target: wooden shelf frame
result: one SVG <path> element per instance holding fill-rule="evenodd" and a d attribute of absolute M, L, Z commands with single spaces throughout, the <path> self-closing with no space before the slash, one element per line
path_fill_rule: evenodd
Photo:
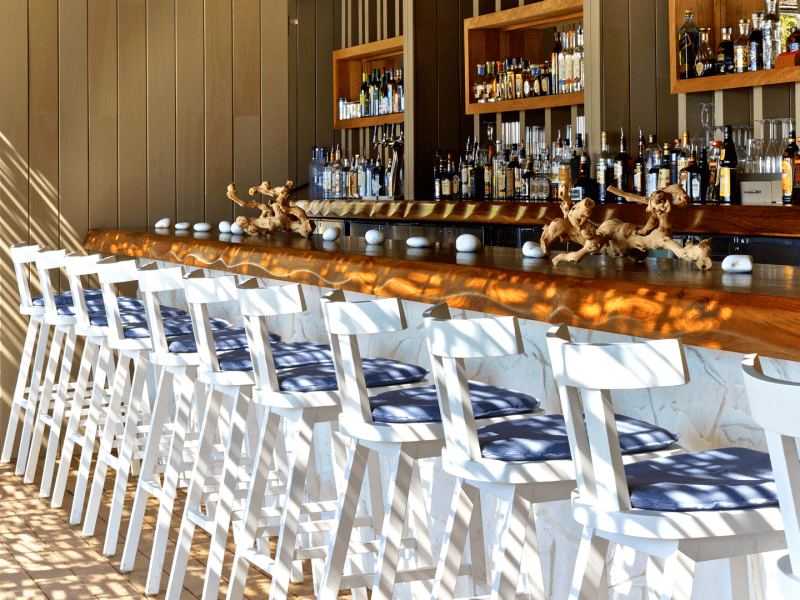
<path fill-rule="evenodd" d="M 395 68 L 404 54 L 404 36 L 395 37 L 339 50 L 333 52 L 333 94 L 334 130 L 349 129 L 404 122 L 404 113 L 397 113 L 361 118 L 340 120 L 338 110 L 338 98 L 346 98 L 351 101 L 358 99 L 363 73 L 378 68 Z"/>
<path fill-rule="evenodd" d="M 550 57 L 543 55 L 543 30 L 565 23 L 583 20 L 583 0 L 543 0 L 537 3 L 464 19 L 465 72 L 465 111 L 467 115 L 529 110 L 566 106 L 582 105 L 584 101 L 583 92 L 507 100 L 493 103 L 478 103 L 473 99 L 472 86 L 476 76 L 475 65 L 491 60 L 500 60 L 509 56 L 522 56 L 526 60 L 533 58 L 542 63 Z"/>
<path fill-rule="evenodd" d="M 670 53 L 670 90 L 672 94 L 707 92 L 800 82 L 800 67 L 791 67 L 743 73 L 737 73 L 683 80 L 678 78 L 677 33 L 684 21 L 684 11 L 691 8 L 694 12 L 694 20 L 697 27 L 711 27 L 710 43 L 712 50 L 716 51 L 719 43 L 718 35 L 721 27 L 732 27 L 734 42 L 738 34 L 738 20 L 745 18 L 750 19 L 752 13 L 763 12 L 764 6 L 763 0 L 669 0 Z"/>

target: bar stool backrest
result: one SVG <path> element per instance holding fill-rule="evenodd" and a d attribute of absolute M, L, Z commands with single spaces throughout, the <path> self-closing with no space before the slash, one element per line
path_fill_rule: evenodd
<path fill-rule="evenodd" d="M 800 571 L 800 457 L 798 453 L 797 440 L 800 436 L 800 383 L 778 380 L 764 375 L 758 355 L 747 355 L 742 363 L 744 381 L 751 413 L 756 423 L 764 429 L 777 488 L 781 513 L 784 524 L 792 572 L 796 573 Z"/>
<path fill-rule="evenodd" d="M 184 271 L 182 266 L 170 267 L 159 267 L 157 263 L 152 262 L 140 267 L 137 271 L 139 287 L 145 307 L 146 316 L 154 354 L 162 356 L 169 356 L 169 349 L 160 308 L 158 293 L 179 291 L 184 289 Z"/>
<path fill-rule="evenodd" d="M 103 297 L 107 320 L 107 328 L 109 343 L 115 348 L 135 348 L 146 349 L 150 347 L 150 339 L 141 339 L 133 340 L 125 338 L 117 297 L 117 285 L 123 283 L 138 282 L 137 264 L 135 260 L 127 260 L 118 262 L 112 255 L 97 262 L 97 273 Z"/>
<path fill-rule="evenodd" d="M 452 320 L 447 304 L 440 304 L 426 311 L 423 315 L 428 347 L 431 358 L 433 374 L 445 433 L 447 448 L 452 458 L 466 462 L 482 460 L 464 360 L 468 358 L 486 358 L 518 355 L 525 352 L 517 317 L 504 317 Z"/>
<path fill-rule="evenodd" d="M 26 266 L 30 264 L 35 264 L 36 256 L 43 246 L 37 244 L 31 245 L 22 242 L 11 246 L 10 251 L 11 256 L 14 267 L 20 298 L 20 313 L 28 315 L 35 315 L 44 313 L 44 307 L 33 306 L 32 296 L 29 279 L 26 270 Z"/>
<path fill-rule="evenodd" d="M 610 391 L 671 387 L 687 383 L 689 379 L 682 343 L 678 339 L 616 344 L 581 344 L 572 342 L 565 324 L 550 329 L 547 334 L 548 350 L 560 396 L 581 500 L 605 511 L 631 510 L 631 506 Z"/>
<path fill-rule="evenodd" d="M 205 276 L 202 270 L 196 270 L 184 276 L 183 284 L 191 318 L 201 366 L 205 370 L 215 372 L 219 371 L 219 364 L 210 322 L 208 310 L 208 305 L 230 301 L 238 301 L 235 278 L 226 276 L 209 278 Z"/>
<path fill-rule="evenodd" d="M 363 334 L 375 334 L 402 331 L 408 327 L 400 299 L 391 298 L 354 302 L 345 301 L 343 292 L 337 290 L 324 296 L 321 300 L 325 322 L 329 337 L 343 413 L 349 418 L 359 423 L 374 424 L 356 336 Z"/>
<path fill-rule="evenodd" d="M 306 312 L 306 305 L 301 285 L 297 284 L 269 287 L 259 287 L 258 280 L 252 277 L 239 284 L 237 290 L 253 366 L 257 389 L 280 392 L 269 336 L 267 317 L 301 313 Z"/>
<path fill-rule="evenodd" d="M 89 315 L 87 305 L 85 299 L 82 277 L 96 275 L 98 270 L 97 264 L 103 258 L 98 254 L 88 255 L 78 252 L 67 255 L 65 259 L 65 269 L 66 271 L 75 309 L 75 316 L 78 326 L 85 328 L 91 327 L 89 320 Z"/>
<path fill-rule="evenodd" d="M 37 253 L 35 261 L 42 290 L 42 295 L 45 307 L 45 317 L 48 322 L 57 325 L 71 325 L 76 323 L 76 319 L 71 316 L 59 315 L 54 295 L 55 293 L 51 278 L 51 271 L 58 271 L 64 268 L 65 264 L 66 251 L 62 249 L 60 250 L 52 250 L 48 247 L 44 247 Z"/>

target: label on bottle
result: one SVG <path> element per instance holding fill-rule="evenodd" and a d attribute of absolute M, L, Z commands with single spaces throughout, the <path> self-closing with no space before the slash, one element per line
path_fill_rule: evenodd
<path fill-rule="evenodd" d="M 783 196 L 791 196 L 794 184 L 793 177 L 794 179 L 793 166 L 793 157 L 787 157 L 782 159 L 782 192 Z"/>
<path fill-rule="evenodd" d="M 530 97 L 534 93 L 538 94 L 538 81 L 534 79 L 533 86 L 535 91 L 532 92 L 530 79 L 524 81 L 523 86 L 523 91 L 524 97 Z"/>
<path fill-rule="evenodd" d="M 667 168 L 660 168 L 658 176 L 658 183 L 657 185 L 658 189 L 664 188 L 669 186 L 670 184 L 671 173 L 671 169 Z"/>
<path fill-rule="evenodd" d="M 523 78 L 521 73 L 516 75 L 516 98 L 522 98 L 524 94 Z"/>
<path fill-rule="evenodd" d="M 681 186 L 685 191 L 689 189 L 687 185 L 687 182 L 689 175 L 685 170 L 679 173 L 679 182 Z"/>
<path fill-rule="evenodd" d="M 755 71 L 760 70 L 759 57 L 761 48 L 761 44 L 755 41 L 749 43 L 748 55 L 749 71 Z"/>
<path fill-rule="evenodd" d="M 717 69 L 719 74 L 723 74 L 727 72 L 726 67 L 725 53 L 721 47 L 717 55 L 716 61 Z"/>
<path fill-rule="evenodd" d="M 693 56 L 695 51 L 693 42 L 691 36 L 684 32 L 679 32 L 678 44 L 680 65 L 680 70 L 682 78 L 686 78 L 691 67 L 690 62 L 686 59 Z"/>
<path fill-rule="evenodd" d="M 614 168 L 614 176 L 615 182 L 619 185 L 622 179 L 623 175 L 623 167 L 621 163 L 615 163 Z"/>
<path fill-rule="evenodd" d="M 695 200 L 700 200 L 700 178 L 696 176 L 692 178 L 690 189 L 690 196 Z"/>
<path fill-rule="evenodd" d="M 542 78 L 541 87 L 541 94 L 546 96 L 549 92 L 548 83 L 549 79 L 548 77 L 544 77 Z"/>
<path fill-rule="evenodd" d="M 747 47 L 743 46 L 735 46 L 734 51 L 734 65 L 736 72 L 743 72 L 747 70 L 748 66 L 748 51 Z"/>
<path fill-rule="evenodd" d="M 576 188 L 571 188 L 569 193 L 571 202 L 574 203 L 578 203 L 582 201 L 584 197 L 584 192 L 583 188 L 579 187 L 574 187 Z"/>
<path fill-rule="evenodd" d="M 516 191 L 516 185 L 514 169 L 512 168 L 506 168 L 506 176 L 505 189 L 507 194 L 511 197 L 513 197 Z"/>
<path fill-rule="evenodd" d="M 520 198 L 529 198 L 529 191 L 530 187 L 529 185 L 530 179 L 522 179 L 520 185 Z"/>
<path fill-rule="evenodd" d="M 462 171 L 461 180 L 461 192 L 463 197 L 468 197 L 470 190 L 470 177 L 468 168 L 465 167 Z"/>
<path fill-rule="evenodd" d="M 322 183 L 323 191 L 326 195 L 330 195 L 331 191 L 331 174 L 328 170 L 323 173 L 323 181 Z"/>
<path fill-rule="evenodd" d="M 492 196 L 493 167 L 489 163 L 483 168 L 485 169 L 484 176 L 484 194 L 485 198 L 491 198 Z"/>
<path fill-rule="evenodd" d="M 598 165 L 597 172 L 597 179 L 598 185 L 604 188 L 606 183 L 606 171 L 605 166 Z"/>
<path fill-rule="evenodd" d="M 720 190 L 719 194 L 720 198 L 730 198 L 731 194 L 731 180 L 732 180 L 730 168 L 721 167 L 719 170 L 719 186 Z"/>
<path fill-rule="evenodd" d="M 649 173 L 647 179 L 647 185 L 646 194 L 649 196 L 658 189 L 659 181 L 659 177 L 658 173 Z"/>
<path fill-rule="evenodd" d="M 634 190 L 640 193 L 643 189 L 643 174 L 641 168 L 636 167 L 634 171 L 634 177 L 633 175 L 634 185 Z"/>
<path fill-rule="evenodd" d="M 442 194 L 442 189 L 441 180 L 435 178 L 434 183 L 434 198 L 436 199 L 440 199 Z"/>
<path fill-rule="evenodd" d="M 442 179 L 441 185 L 442 187 L 442 196 L 447 197 L 451 195 L 451 180 L 447 179 Z"/>
<path fill-rule="evenodd" d="M 787 44 L 787 51 L 790 52 L 797 52 L 800 48 L 800 41 L 798 41 Z M 800 38 L 797 39 L 800 40 Z"/>

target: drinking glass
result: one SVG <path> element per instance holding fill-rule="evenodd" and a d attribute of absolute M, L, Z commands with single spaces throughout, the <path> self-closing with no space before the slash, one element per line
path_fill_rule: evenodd
<path fill-rule="evenodd" d="M 747 159 L 746 172 L 751 174 L 756 173 L 764 173 L 764 145 L 762 139 L 752 138 L 747 141 Z"/>
<path fill-rule="evenodd" d="M 779 147 L 779 143 L 777 129 L 780 119 L 765 119 L 764 122 L 769 124 L 770 138 L 765 150 L 765 154 L 766 172 L 771 173 L 781 173 L 782 150 Z"/>

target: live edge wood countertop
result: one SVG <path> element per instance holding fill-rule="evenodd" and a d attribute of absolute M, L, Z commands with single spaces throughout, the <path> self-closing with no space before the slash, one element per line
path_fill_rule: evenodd
<path fill-rule="evenodd" d="M 668 259 L 650 259 L 638 266 L 604 257 L 590 257 L 580 264 L 553 266 L 548 259 L 525 259 L 518 248 L 486 247 L 474 254 L 457 253 L 453 245 L 437 245 L 428 249 L 413 249 L 398 241 L 387 241 L 384 245 L 367 247 L 362 238 L 346 238 L 326 243 L 319 235 L 308 239 L 283 235 L 244 237 L 238 243 L 218 234 L 159 234 L 142 230 L 95 229 L 88 232 L 83 244 L 87 250 L 164 261 L 240 274 L 429 303 L 447 302 L 451 307 L 553 323 L 646 338 L 680 337 L 685 344 L 792 360 L 800 360 L 800 268 L 757 265 L 752 274 L 727 274 L 715 263 L 711 271 L 702 272 L 686 262 Z"/>

